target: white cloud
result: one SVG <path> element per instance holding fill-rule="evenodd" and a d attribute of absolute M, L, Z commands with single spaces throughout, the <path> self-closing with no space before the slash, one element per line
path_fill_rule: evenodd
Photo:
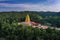
<path fill-rule="evenodd" d="M 49 5 L 37 4 L 10 4 L 4 3 L 0 3 L 0 6 L 13 8 L 15 7 L 18 8 L 23 8 L 24 11 L 60 11 L 60 2 L 59 1 L 55 1 L 57 2 L 53 5 Z M 2 10 L 1 7 L 0 10 Z M 3 10 L 5 10 L 4 8 Z"/>

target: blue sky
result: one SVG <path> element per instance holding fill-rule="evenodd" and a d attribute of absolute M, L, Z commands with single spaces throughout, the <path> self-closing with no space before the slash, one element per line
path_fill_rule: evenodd
<path fill-rule="evenodd" d="M 52 11 L 59 12 L 60 10 L 60 0 L 0 0 L 0 12 L 7 11 Z"/>

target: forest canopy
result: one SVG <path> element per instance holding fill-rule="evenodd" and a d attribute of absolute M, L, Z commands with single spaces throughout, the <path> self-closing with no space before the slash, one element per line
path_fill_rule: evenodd
<path fill-rule="evenodd" d="M 0 40 L 60 40 L 60 30 L 53 29 L 49 28 L 45 29 L 39 28 L 33 28 L 32 26 L 28 26 L 18 25 L 18 22 L 22 22 L 25 21 L 25 18 L 27 14 L 29 14 L 31 19 L 31 21 L 33 21 L 39 23 L 43 25 L 47 25 L 51 27 L 60 27 L 60 12 L 30 12 L 26 11 L 24 12 L 0 12 Z"/>
<path fill-rule="evenodd" d="M 0 23 L 3 22 L 1 23 L 5 22 L 11 24 L 14 22 L 20 22 L 25 21 L 25 18 L 27 14 L 29 14 L 32 22 L 33 21 L 43 24 L 44 25 L 54 26 L 52 27 L 60 27 L 60 12 L 40 12 L 28 11 L 24 11 L 22 12 L 0 12 Z M 50 24 L 51 25 L 49 25 L 49 24 Z"/>

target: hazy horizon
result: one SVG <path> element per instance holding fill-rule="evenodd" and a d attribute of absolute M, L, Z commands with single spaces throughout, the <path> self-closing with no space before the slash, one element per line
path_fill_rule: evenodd
<path fill-rule="evenodd" d="M 56 12 L 60 12 L 60 0 L 0 0 L 0 12 L 4 12 L 15 11 L 39 11 L 37 12 L 42 11 L 47 11 Z"/>

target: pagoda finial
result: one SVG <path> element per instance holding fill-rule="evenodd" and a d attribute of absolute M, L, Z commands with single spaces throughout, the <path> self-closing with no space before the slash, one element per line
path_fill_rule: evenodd
<path fill-rule="evenodd" d="M 30 17 L 31 16 L 27 15 L 25 21 L 26 22 L 30 22 Z"/>

